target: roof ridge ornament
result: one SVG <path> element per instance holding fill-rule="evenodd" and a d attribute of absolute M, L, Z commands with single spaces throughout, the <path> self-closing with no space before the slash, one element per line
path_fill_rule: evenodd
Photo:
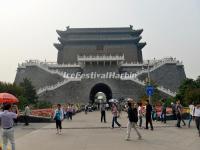
<path fill-rule="evenodd" d="M 65 27 L 67 28 L 68 31 L 70 28 L 70 26 Z"/>

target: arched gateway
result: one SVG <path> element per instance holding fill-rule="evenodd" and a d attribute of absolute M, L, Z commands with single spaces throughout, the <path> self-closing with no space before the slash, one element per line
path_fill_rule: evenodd
<path fill-rule="evenodd" d="M 99 83 L 95 85 L 94 85 L 91 90 L 90 93 L 89 97 L 90 101 L 90 103 L 94 103 L 95 101 L 95 95 L 99 92 L 101 92 L 105 94 L 106 96 L 107 101 L 112 98 L 112 93 L 111 88 L 107 85 L 103 83 Z"/>

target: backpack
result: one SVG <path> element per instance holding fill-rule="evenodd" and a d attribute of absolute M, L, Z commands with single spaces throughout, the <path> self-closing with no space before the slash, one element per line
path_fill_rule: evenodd
<path fill-rule="evenodd" d="M 54 120 L 61 120 L 61 111 L 57 110 L 55 116 Z"/>

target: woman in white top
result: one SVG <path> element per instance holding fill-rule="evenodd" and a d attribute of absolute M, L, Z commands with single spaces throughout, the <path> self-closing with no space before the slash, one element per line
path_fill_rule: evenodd
<path fill-rule="evenodd" d="M 142 119 L 143 115 L 142 108 L 142 103 L 138 103 L 138 113 L 139 123 L 139 127 L 142 128 Z"/>
<path fill-rule="evenodd" d="M 188 125 L 188 128 L 190 128 L 190 125 L 194 115 L 193 112 L 194 114 L 194 103 L 193 102 L 189 105 L 190 113 Z"/>
<path fill-rule="evenodd" d="M 193 112 L 195 119 L 196 125 L 198 132 L 200 138 L 200 104 L 197 104 L 194 109 L 194 114 Z"/>

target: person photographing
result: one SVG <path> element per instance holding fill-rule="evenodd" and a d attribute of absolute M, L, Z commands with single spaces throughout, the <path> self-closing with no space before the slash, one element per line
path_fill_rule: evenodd
<path fill-rule="evenodd" d="M 19 111 L 17 106 L 15 106 L 16 112 L 18 113 L 13 113 L 11 107 L 12 109 L 11 104 L 5 104 L 3 108 L 4 108 L 4 111 L 1 113 L 0 114 L 1 123 L 2 131 L 3 148 L 3 150 L 7 150 L 8 141 L 10 141 L 12 149 L 13 150 L 15 150 L 15 144 L 14 131 L 13 124 L 14 124 L 13 120 L 18 118 L 17 117 L 19 116 Z"/>

